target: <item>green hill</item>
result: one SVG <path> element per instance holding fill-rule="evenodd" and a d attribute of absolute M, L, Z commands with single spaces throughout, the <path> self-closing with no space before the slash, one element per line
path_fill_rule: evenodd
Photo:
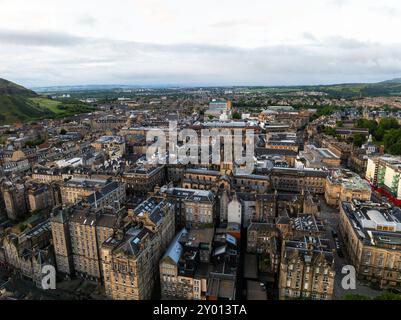
<path fill-rule="evenodd" d="M 401 78 L 394 79 L 376 83 L 351 83 L 341 84 L 323 85 L 291 86 L 261 87 L 255 87 L 254 90 L 258 90 L 262 89 L 268 92 L 285 94 L 286 93 L 293 93 L 301 90 L 306 92 L 315 91 L 323 92 L 334 98 L 351 98 L 366 97 L 389 96 L 401 96 Z"/>
<path fill-rule="evenodd" d="M 0 78 L 0 124 L 11 124 L 17 122 L 26 122 L 39 119 L 48 118 L 57 118 L 66 117 L 74 114 L 93 111 L 92 107 L 77 101 L 70 101 L 62 102 L 38 95 L 34 92 L 12 82 Z"/>
<path fill-rule="evenodd" d="M 10 81 L 3 79 L 0 78 L 0 95 L 17 95 L 30 96 L 34 96 L 38 95 L 36 93 L 21 86 Z"/>

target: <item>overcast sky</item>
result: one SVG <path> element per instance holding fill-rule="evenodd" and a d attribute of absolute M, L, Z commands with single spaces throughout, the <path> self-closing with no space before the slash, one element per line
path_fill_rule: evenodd
<path fill-rule="evenodd" d="M 101 84 L 170 85 L 273 85 L 318 84 L 353 82 L 374 82 L 401 76 L 401 1 L 395 0 L 150 0 L 0 0 L 0 77 L 14 81 L 30 87 L 56 85 Z"/>

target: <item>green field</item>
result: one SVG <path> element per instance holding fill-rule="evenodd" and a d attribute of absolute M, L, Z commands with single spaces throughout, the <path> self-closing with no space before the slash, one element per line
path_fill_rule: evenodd
<path fill-rule="evenodd" d="M 43 97 L 35 97 L 33 98 L 29 98 L 28 100 L 32 102 L 34 104 L 38 106 L 42 109 L 46 110 L 46 109 L 51 111 L 56 114 L 65 112 L 63 110 L 59 109 L 59 107 L 62 103 L 59 101 L 58 101 Z"/>
<path fill-rule="evenodd" d="M 71 116 L 75 114 L 91 112 L 95 109 L 91 106 L 77 101 L 67 101 L 63 102 L 39 96 L 35 97 L 28 97 L 16 95 L 0 95 L 0 124 L 10 124 L 18 122 L 26 122 L 48 118 L 61 118 Z"/>

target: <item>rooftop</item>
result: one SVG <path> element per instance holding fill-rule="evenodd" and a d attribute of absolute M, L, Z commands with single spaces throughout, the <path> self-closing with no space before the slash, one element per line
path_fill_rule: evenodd
<path fill-rule="evenodd" d="M 179 198 L 183 198 L 187 200 L 190 200 L 198 202 L 211 202 L 213 201 L 215 196 L 214 195 L 211 191 L 205 190 L 192 189 L 176 188 L 171 188 L 167 190 L 168 195 L 169 194 L 175 196 Z"/>
<path fill-rule="evenodd" d="M 182 235 L 185 235 L 188 231 L 184 228 L 177 234 L 170 244 L 167 250 L 162 259 L 163 260 L 168 257 L 169 258 L 177 264 L 183 252 L 183 247 L 179 241 Z"/>
<path fill-rule="evenodd" d="M 134 214 L 138 216 L 139 217 L 144 217 L 145 215 L 149 215 L 150 220 L 157 224 L 161 221 L 165 213 L 165 211 L 166 205 L 169 209 L 171 207 L 171 203 L 170 203 L 162 198 L 152 197 L 151 197 L 144 201 L 133 210 Z"/>
<path fill-rule="evenodd" d="M 214 229 L 212 228 L 205 228 L 203 229 L 192 229 L 187 233 L 183 234 L 180 239 L 180 243 L 188 247 L 193 247 L 197 248 L 202 244 L 211 244 L 213 240 L 214 233 Z"/>
<path fill-rule="evenodd" d="M 364 190 L 370 192 L 371 188 L 368 182 L 360 177 L 359 175 L 349 170 L 341 169 L 333 171 L 332 171 L 328 178 L 331 183 L 337 184 L 341 184 L 347 189 L 353 189 Z"/>
<path fill-rule="evenodd" d="M 394 245 L 401 246 L 401 209 L 387 204 L 380 204 L 367 201 L 363 202 L 354 199 L 352 202 L 342 202 L 342 208 L 350 221 L 355 232 L 361 241 L 362 241 L 367 245 L 379 246 Z"/>

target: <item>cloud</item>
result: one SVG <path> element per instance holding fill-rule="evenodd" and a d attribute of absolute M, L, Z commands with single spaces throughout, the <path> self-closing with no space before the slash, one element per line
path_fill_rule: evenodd
<path fill-rule="evenodd" d="M 88 15 L 82 15 L 77 21 L 80 25 L 87 26 L 91 26 L 89 27 L 95 26 L 98 22 L 98 21 L 95 17 Z"/>
<path fill-rule="evenodd" d="M 398 8 L 392 7 L 391 6 L 375 5 L 376 6 L 371 6 L 368 8 L 374 12 L 381 14 L 384 14 L 390 17 L 396 18 L 400 16 L 401 12 Z"/>
<path fill-rule="evenodd" d="M 31 31 L 9 30 L 0 30 L 0 42 L 5 44 L 9 44 L 27 46 L 48 46 L 52 47 L 73 46 L 81 44 L 85 42 L 85 39 L 65 33 L 61 32 L 52 32 L 48 31 L 44 32 Z"/>
<path fill-rule="evenodd" d="M 325 46 L 333 46 L 340 49 L 362 49 L 374 46 L 375 45 L 374 43 L 366 42 L 355 39 L 350 38 L 346 38 L 339 36 L 334 36 L 326 39 L 324 43 Z M 377 46 L 380 43 L 376 43 Z"/>
<path fill-rule="evenodd" d="M 338 37 L 329 37 L 317 40 L 315 36 L 306 36 L 314 41 L 307 45 L 275 45 L 256 48 L 244 48 L 233 46 L 192 43 L 167 44 L 124 41 L 109 39 L 78 38 L 66 45 L 65 39 L 54 42 L 50 40 L 46 31 L 43 36 L 36 38 L 32 45 L 41 45 L 36 49 L 13 59 L 4 60 L 14 52 L 14 48 L 8 47 L 9 51 L 0 49 L 0 61 L 8 61 L 7 67 L 0 67 L 1 74 L 29 86 L 79 84 L 136 84 L 140 85 L 165 84 L 190 85 L 265 85 L 314 84 L 340 82 L 355 82 L 375 80 L 383 80 L 401 73 L 401 44 L 390 45 Z"/>
<path fill-rule="evenodd" d="M 39 6 L 37 1 L 11 0 L 0 0 L 0 75 L 28 85 L 104 83 L 148 83 L 154 81 L 158 83 L 247 84 L 277 84 L 347 82 L 364 81 L 377 78 L 381 80 L 400 71 L 401 46 L 398 42 L 401 19 L 396 18 L 401 9 L 400 0 L 338 0 L 278 1 L 254 0 L 250 2 L 226 0 L 205 0 L 201 2 L 178 0 L 119 0 L 115 1 L 99 0 L 41 0 Z"/>
<path fill-rule="evenodd" d="M 343 7 L 347 4 L 347 0 L 328 0 L 328 4 L 331 5 L 339 7 Z"/>
<path fill-rule="evenodd" d="M 315 36 L 311 33 L 307 32 L 304 32 L 302 35 L 304 39 L 309 40 L 317 41 L 315 40 L 317 40 Z"/>
<path fill-rule="evenodd" d="M 229 28 L 241 26 L 246 25 L 251 23 L 249 20 L 245 19 L 240 19 L 236 20 L 232 19 L 234 20 L 229 20 L 221 21 L 214 23 L 210 24 L 209 26 L 213 28 Z"/>

